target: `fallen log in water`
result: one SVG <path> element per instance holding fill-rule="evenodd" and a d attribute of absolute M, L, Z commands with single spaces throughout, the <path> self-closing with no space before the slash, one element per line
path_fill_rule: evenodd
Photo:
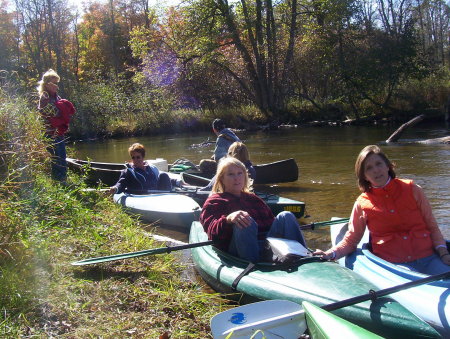
<path fill-rule="evenodd" d="M 423 120 L 425 116 L 423 114 L 412 119 L 406 123 L 400 126 L 386 141 L 386 143 L 397 142 L 400 137 L 406 129 L 417 124 L 419 122 Z"/>
<path fill-rule="evenodd" d="M 412 119 L 406 123 L 400 126 L 385 142 L 388 143 L 392 143 L 398 141 L 400 137 L 406 129 L 413 126 L 422 121 L 425 117 L 423 114 Z M 445 136 L 447 137 L 443 137 L 416 141 L 416 143 L 429 144 L 439 144 L 441 143 L 446 144 L 450 144 L 450 136 Z"/>

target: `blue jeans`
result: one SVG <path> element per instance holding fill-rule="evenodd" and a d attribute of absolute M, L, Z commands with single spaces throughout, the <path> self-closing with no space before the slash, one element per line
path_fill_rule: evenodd
<path fill-rule="evenodd" d="M 412 271 L 418 272 L 426 274 L 433 275 L 442 273 L 450 271 L 450 266 L 443 263 L 440 258 L 437 254 L 433 254 L 433 255 L 410 262 L 397 264 L 398 266 L 406 268 Z"/>
<path fill-rule="evenodd" d="M 47 148 L 52 157 L 52 163 L 51 161 L 52 171 L 52 178 L 58 181 L 65 182 L 67 177 L 66 148 L 64 138 L 64 136 L 58 136 L 53 139 L 52 145 Z"/>
<path fill-rule="evenodd" d="M 250 226 L 245 228 L 240 228 L 233 224 L 233 235 L 228 250 L 229 253 L 243 259 L 253 262 L 258 262 L 262 251 L 264 247 L 263 241 L 258 241 L 258 226 L 252 218 L 252 222 Z M 279 213 L 274 220 L 268 233 L 267 232 L 267 237 L 274 237 L 295 240 L 306 246 L 306 243 L 296 218 L 291 212 L 284 211 Z"/>

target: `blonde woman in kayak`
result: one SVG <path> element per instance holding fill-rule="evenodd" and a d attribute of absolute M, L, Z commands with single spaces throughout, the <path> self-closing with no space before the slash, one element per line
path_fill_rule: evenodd
<path fill-rule="evenodd" d="M 226 157 L 219 162 L 217 177 L 210 196 L 203 205 L 200 221 L 210 240 L 215 240 L 218 248 L 231 254 L 252 262 L 259 262 L 263 250 L 265 237 L 275 237 L 296 240 L 305 246 L 305 241 L 295 217 L 291 212 L 281 212 L 275 217 L 270 209 L 263 200 L 249 191 L 249 178 L 245 165 L 237 159 L 232 157 Z"/>
<path fill-rule="evenodd" d="M 356 250 L 357 245 L 360 241 L 367 225 L 370 232 L 370 243 L 372 252 L 383 259 L 414 271 L 429 274 L 435 274 L 450 271 L 450 255 L 447 249 L 445 241 L 434 217 L 429 202 L 420 186 L 409 180 L 396 178 L 394 166 L 378 146 L 371 145 L 365 147 L 360 153 L 355 164 L 355 172 L 358 179 L 358 185 L 362 193 L 356 200 L 350 218 L 348 230 L 341 242 L 325 252 L 318 250 L 314 253 L 321 255 L 326 259 L 338 259 Z"/>

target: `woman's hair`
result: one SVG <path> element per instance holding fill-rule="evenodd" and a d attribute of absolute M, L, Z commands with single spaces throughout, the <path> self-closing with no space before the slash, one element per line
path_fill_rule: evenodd
<path fill-rule="evenodd" d="M 56 79 L 58 83 L 60 81 L 60 77 L 59 76 L 53 69 L 50 69 L 44 73 L 41 80 L 38 82 L 38 86 L 37 89 L 40 97 L 45 91 L 45 85 L 55 79 Z"/>
<path fill-rule="evenodd" d="M 141 154 L 144 159 L 145 155 L 145 149 L 143 145 L 139 143 L 134 143 L 129 147 L 128 151 L 131 157 L 133 152 L 137 152 Z"/>
<path fill-rule="evenodd" d="M 232 157 L 227 157 L 221 159 L 218 166 L 215 183 L 212 188 L 212 193 L 220 193 L 224 192 L 223 177 L 225 176 L 227 169 L 231 166 L 235 166 L 239 167 L 244 172 L 245 178 L 244 186 L 242 192 L 250 192 L 249 187 L 249 179 L 245 165 L 237 159 Z"/>
<path fill-rule="evenodd" d="M 395 178 L 396 174 L 394 170 L 394 165 L 387 157 L 379 147 L 375 145 L 370 145 L 363 148 L 359 154 L 356 161 L 355 166 L 355 173 L 357 177 L 358 185 L 359 189 L 363 192 L 367 192 L 370 190 L 371 186 L 370 182 L 366 180 L 365 175 L 365 162 L 368 157 L 373 154 L 379 155 L 383 160 L 389 169 L 388 173 L 391 178 Z"/>
<path fill-rule="evenodd" d="M 237 159 L 244 163 L 250 160 L 248 150 L 246 146 L 241 142 L 233 142 L 235 143 L 231 144 L 228 150 L 228 155 Z"/>

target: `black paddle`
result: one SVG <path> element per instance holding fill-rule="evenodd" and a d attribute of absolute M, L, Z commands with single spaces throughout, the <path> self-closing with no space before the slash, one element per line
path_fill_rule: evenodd
<path fill-rule="evenodd" d="M 180 250 L 198 247 L 211 245 L 215 242 L 211 241 L 206 241 L 204 242 L 195 243 L 176 246 L 171 246 L 159 248 L 121 254 L 99 257 L 92 258 L 78 261 L 70 263 L 73 265 L 84 265 L 95 264 L 99 263 L 119 260 L 144 256 L 156 254 L 167 253 Z"/>
<path fill-rule="evenodd" d="M 83 260 L 71 263 L 73 265 L 84 265 L 95 264 L 104 262 L 120 260 L 155 254 L 168 253 L 175 251 L 192 248 L 211 245 L 215 242 L 212 241 L 207 241 L 203 242 L 176 246 L 171 246 L 159 248 L 127 253 L 93 258 Z M 346 222 L 350 219 L 346 218 L 347 219 L 339 219 L 330 221 L 318 222 L 300 226 L 301 229 L 313 229 L 316 227 L 340 223 Z"/>
<path fill-rule="evenodd" d="M 371 290 L 366 294 L 350 298 L 323 306 L 321 308 L 327 311 L 331 311 L 339 309 L 344 307 L 349 306 L 362 302 L 370 300 L 374 301 L 376 299 L 380 297 L 384 296 L 406 289 L 425 284 L 429 282 L 450 278 L 450 272 L 444 272 L 444 273 L 433 275 L 413 281 L 398 285 L 388 288 L 379 290 L 377 291 Z"/>
<path fill-rule="evenodd" d="M 313 230 L 317 227 L 319 227 L 328 226 L 336 224 L 345 223 L 349 221 L 349 218 L 343 218 L 341 219 L 337 219 L 328 221 L 318 222 L 308 224 L 304 225 L 300 225 L 300 229 L 305 230 L 305 229 L 309 229 Z"/>

